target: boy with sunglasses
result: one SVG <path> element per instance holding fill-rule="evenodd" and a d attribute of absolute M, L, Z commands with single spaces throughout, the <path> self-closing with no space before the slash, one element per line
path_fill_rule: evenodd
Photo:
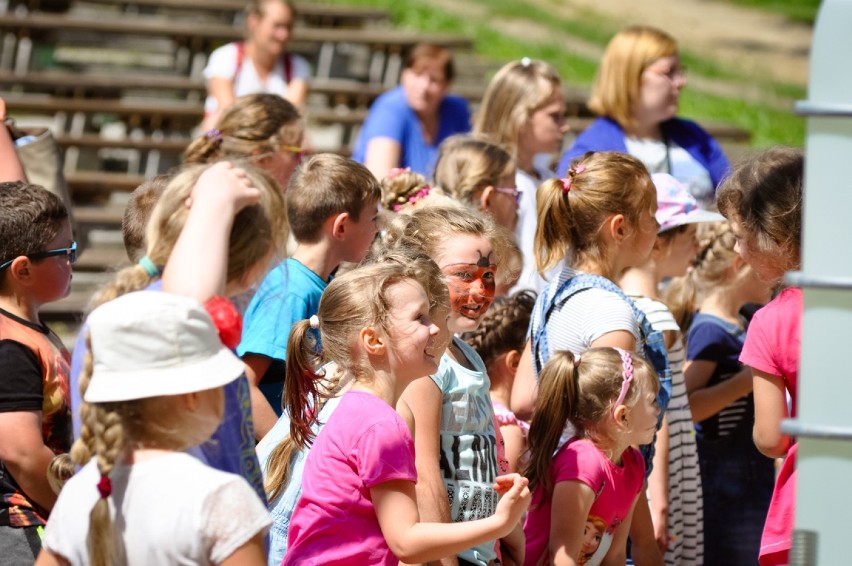
<path fill-rule="evenodd" d="M 76 259 L 76 244 L 73 240 L 68 211 L 59 198 L 40 186 L 18 181 L 0 183 L 0 555 L 7 564 L 33 563 L 41 547 L 41 534 L 56 497 L 47 480 L 47 468 L 54 456 L 69 451 L 72 440 L 68 378 L 70 355 L 57 336 L 39 320 L 39 310 L 44 304 L 63 298 L 70 290 L 71 265 Z"/>

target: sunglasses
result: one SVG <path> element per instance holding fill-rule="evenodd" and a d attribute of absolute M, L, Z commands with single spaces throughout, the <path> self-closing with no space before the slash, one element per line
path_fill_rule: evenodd
<path fill-rule="evenodd" d="M 67 248 L 62 248 L 27 254 L 25 256 L 34 261 L 56 256 L 67 256 L 71 264 L 75 263 L 77 258 L 77 242 L 75 241 Z M 0 270 L 4 269 L 11 265 L 16 258 L 12 259 L 0 264 Z"/>
<path fill-rule="evenodd" d="M 516 205 L 519 205 L 521 200 L 521 193 L 515 188 L 495 188 L 494 190 L 499 193 L 506 194 L 512 196 L 515 201 Z"/>

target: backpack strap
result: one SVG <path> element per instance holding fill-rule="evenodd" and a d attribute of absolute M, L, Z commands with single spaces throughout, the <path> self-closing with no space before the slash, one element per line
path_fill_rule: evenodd
<path fill-rule="evenodd" d="M 291 83 L 293 74 L 293 64 L 292 57 L 290 53 L 285 52 L 282 56 L 284 66 L 285 74 L 285 79 L 288 86 Z"/>

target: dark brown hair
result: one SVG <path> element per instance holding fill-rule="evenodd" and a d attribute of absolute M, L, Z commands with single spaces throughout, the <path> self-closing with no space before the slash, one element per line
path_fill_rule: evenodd
<path fill-rule="evenodd" d="M 464 338 L 470 346 L 474 348 L 487 365 L 501 355 L 512 350 L 522 351 L 524 347 L 530 320 L 536 297 L 535 293 L 528 291 L 520 291 L 509 297 L 498 297 L 483 316 L 477 329 L 464 335 Z"/>
<path fill-rule="evenodd" d="M 405 60 L 404 68 L 418 71 L 421 63 L 427 60 L 435 61 L 442 65 L 444 75 L 444 79 L 447 83 L 452 82 L 455 76 L 455 69 L 453 59 L 449 50 L 442 46 L 426 43 L 421 43 L 414 46 L 407 56 Z"/>

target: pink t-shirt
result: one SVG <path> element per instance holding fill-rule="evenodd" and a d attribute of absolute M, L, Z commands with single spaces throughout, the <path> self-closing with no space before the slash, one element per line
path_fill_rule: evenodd
<path fill-rule="evenodd" d="M 395 480 L 416 481 L 413 439 L 405 422 L 388 404 L 371 394 L 359 391 L 349 391 L 342 398 L 339 405 L 315 440 L 307 457 L 303 474 L 302 493 L 293 513 L 288 536 L 288 549 L 282 564 L 394 564 L 398 562 L 385 541 L 371 499 L 370 488 L 385 482 Z"/>
<path fill-rule="evenodd" d="M 571 440 L 556 453 L 551 470 L 553 485 L 566 481 L 579 481 L 589 486 L 597 495 L 588 515 L 581 555 L 577 557 L 578 563 L 590 565 L 600 564 L 610 547 L 615 530 L 625 519 L 644 484 L 645 464 L 638 450 L 630 447 L 622 454 L 622 466 L 616 465 L 608 458 L 588 439 Z M 552 499 L 544 497 L 540 486 L 534 490 L 532 501 L 524 527 L 526 538 L 526 552 L 525 565 L 536 565 L 548 551 L 551 522 Z"/>
<path fill-rule="evenodd" d="M 797 383 L 800 353 L 801 323 L 803 308 L 803 294 L 800 288 L 788 288 L 755 314 L 749 328 L 740 359 L 742 363 L 760 371 L 782 378 L 793 402 L 792 415 L 797 412 Z M 777 478 L 761 541 L 760 562 L 764 566 L 787 563 L 787 556 L 791 547 L 794 520 L 796 476 L 795 458 L 798 446 L 794 444 L 788 452 Z"/>

